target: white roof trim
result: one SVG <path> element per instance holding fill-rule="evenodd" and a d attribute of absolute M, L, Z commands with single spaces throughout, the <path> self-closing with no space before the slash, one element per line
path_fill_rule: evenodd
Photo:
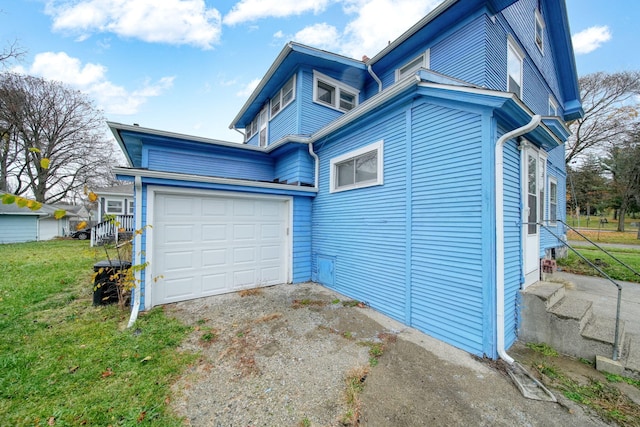
<path fill-rule="evenodd" d="M 181 181 L 187 181 L 216 184 L 272 189 L 310 193 L 317 193 L 317 189 L 313 187 L 297 186 L 286 184 L 253 181 L 238 179 L 223 178 L 168 172 L 129 168 L 115 167 L 113 169 L 114 173 L 127 176 L 139 176 L 145 178 L 169 179 Z"/>

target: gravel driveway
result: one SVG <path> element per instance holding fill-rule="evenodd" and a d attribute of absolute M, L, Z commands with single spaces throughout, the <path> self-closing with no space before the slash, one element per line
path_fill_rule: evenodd
<path fill-rule="evenodd" d="M 183 348 L 201 353 L 200 361 L 175 384 L 173 407 L 191 426 L 341 426 L 355 422 L 370 426 L 464 425 L 511 426 L 584 426 L 604 424 L 575 407 L 569 411 L 564 405 L 526 400 L 505 375 L 468 354 L 402 325 L 345 297 L 313 283 L 296 285 L 279 285 L 250 292 L 235 293 L 167 305 L 164 311 L 195 327 Z M 359 387 L 363 389 L 355 401 L 349 400 L 345 378 L 359 378 Z"/>

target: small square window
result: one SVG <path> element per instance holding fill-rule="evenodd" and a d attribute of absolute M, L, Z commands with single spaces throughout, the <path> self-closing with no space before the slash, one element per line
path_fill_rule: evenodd
<path fill-rule="evenodd" d="M 358 188 L 368 187 L 383 184 L 383 140 L 369 145 L 337 157 L 330 161 L 331 174 L 330 179 L 330 192 L 336 192 Z"/>
<path fill-rule="evenodd" d="M 335 88 L 319 80 L 317 84 L 317 88 L 318 94 L 317 99 L 330 105 L 334 105 L 334 100 Z"/>
<path fill-rule="evenodd" d="M 108 214 L 123 214 L 123 208 L 124 206 L 123 201 L 119 200 L 106 200 L 106 204 L 105 211 Z"/>
<path fill-rule="evenodd" d="M 345 91 L 340 91 L 340 109 L 348 111 L 354 108 L 355 106 L 355 100 L 356 98 L 354 94 L 349 93 Z"/>
<path fill-rule="evenodd" d="M 346 113 L 358 106 L 358 99 L 359 91 L 350 86 L 314 71 L 314 82 L 313 101 Z"/>

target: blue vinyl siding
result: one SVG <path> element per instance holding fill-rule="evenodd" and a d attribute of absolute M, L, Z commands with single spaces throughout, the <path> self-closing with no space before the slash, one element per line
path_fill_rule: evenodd
<path fill-rule="evenodd" d="M 485 71 L 486 43 L 485 37 L 486 15 L 481 15 L 443 40 L 431 47 L 431 69 L 438 72 L 481 86 L 486 85 Z"/>
<path fill-rule="evenodd" d="M 292 135 L 297 133 L 297 120 L 298 96 L 296 99 L 279 112 L 274 118 L 269 121 L 268 140 L 268 145 L 279 140 L 288 135 Z"/>
<path fill-rule="evenodd" d="M 335 260 L 335 282 L 334 289 L 353 298 L 366 302 L 376 309 L 398 320 L 405 320 L 405 279 L 406 245 L 405 222 L 406 215 L 405 200 L 405 114 L 401 111 L 388 114 L 385 118 L 374 123 L 356 125 L 349 134 L 339 139 L 316 144 L 315 148 L 321 160 L 320 169 L 320 190 L 313 204 L 312 229 L 313 279 L 318 280 L 317 260 L 319 256 Z M 329 193 L 330 159 L 384 139 L 384 185 L 333 193 Z"/>
<path fill-rule="evenodd" d="M 296 148 L 276 158 L 275 177 L 280 182 L 295 183 L 309 185 L 314 184 L 314 161 L 308 153 L 308 145 L 299 144 Z"/>
<path fill-rule="evenodd" d="M 482 141 L 481 120 L 479 115 L 431 105 L 423 105 L 414 109 L 412 121 L 413 129 L 412 178 L 411 283 L 412 325 L 435 337 L 476 354 L 483 354 L 483 329 L 484 325 L 483 286 L 484 267 L 482 263 L 483 239 L 482 186 Z"/>
<path fill-rule="evenodd" d="M 14 243 L 32 241 L 36 241 L 38 236 L 38 215 L 0 215 L 0 243 Z"/>
<path fill-rule="evenodd" d="M 517 330 L 519 323 L 519 291 L 523 280 L 522 259 L 523 255 L 522 248 L 522 213 L 520 163 L 520 151 L 515 140 L 510 140 L 505 143 L 503 151 L 503 169 L 504 179 L 503 183 L 504 193 L 503 203 L 504 211 L 504 239 L 505 291 L 505 347 L 510 347 L 517 338 Z M 498 137 L 507 132 L 501 130 Z"/>
<path fill-rule="evenodd" d="M 209 150 L 205 151 L 169 149 L 162 147 L 153 147 L 145 148 L 148 160 L 148 169 L 153 170 L 180 173 L 188 173 L 196 175 L 211 176 L 229 178 L 272 181 L 274 176 L 274 161 L 265 154 L 251 152 L 247 150 L 238 150 L 234 152 L 225 152 L 221 150 L 217 150 L 213 147 Z"/>
<path fill-rule="evenodd" d="M 311 280 L 311 247 L 312 243 L 311 228 L 312 199 L 307 197 L 295 197 L 293 203 L 293 275 L 292 280 L 294 284 Z"/>

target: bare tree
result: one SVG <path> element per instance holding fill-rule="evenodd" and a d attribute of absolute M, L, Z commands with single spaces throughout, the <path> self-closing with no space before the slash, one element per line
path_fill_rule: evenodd
<path fill-rule="evenodd" d="M 8 43 L 2 51 L 0 51 L 0 63 L 4 63 L 12 59 L 20 59 L 26 54 L 26 50 L 20 47 L 17 41 L 13 41 Z"/>
<path fill-rule="evenodd" d="M 607 150 L 607 144 L 614 144 L 625 136 L 630 130 L 634 122 L 638 122 L 638 113 L 639 109 L 637 96 L 640 95 L 640 71 L 626 71 L 611 74 L 602 72 L 595 73 L 584 76 L 579 79 L 583 107 L 585 112 L 584 117 L 573 122 L 570 126 L 573 134 L 568 140 L 565 160 L 567 164 L 580 155 L 589 152 Z"/>
<path fill-rule="evenodd" d="M 92 186 L 110 179 L 111 160 L 113 156 L 113 145 L 106 137 L 104 118 L 89 99 L 79 91 L 75 91 L 58 82 L 53 82 L 40 78 L 11 73 L 0 74 L 0 132 L 3 136 L 4 145 L 0 160 L 1 183 L 17 195 L 25 194 L 33 197 L 40 202 L 54 203 L 63 200 L 66 196 L 81 189 L 86 185 Z"/>

